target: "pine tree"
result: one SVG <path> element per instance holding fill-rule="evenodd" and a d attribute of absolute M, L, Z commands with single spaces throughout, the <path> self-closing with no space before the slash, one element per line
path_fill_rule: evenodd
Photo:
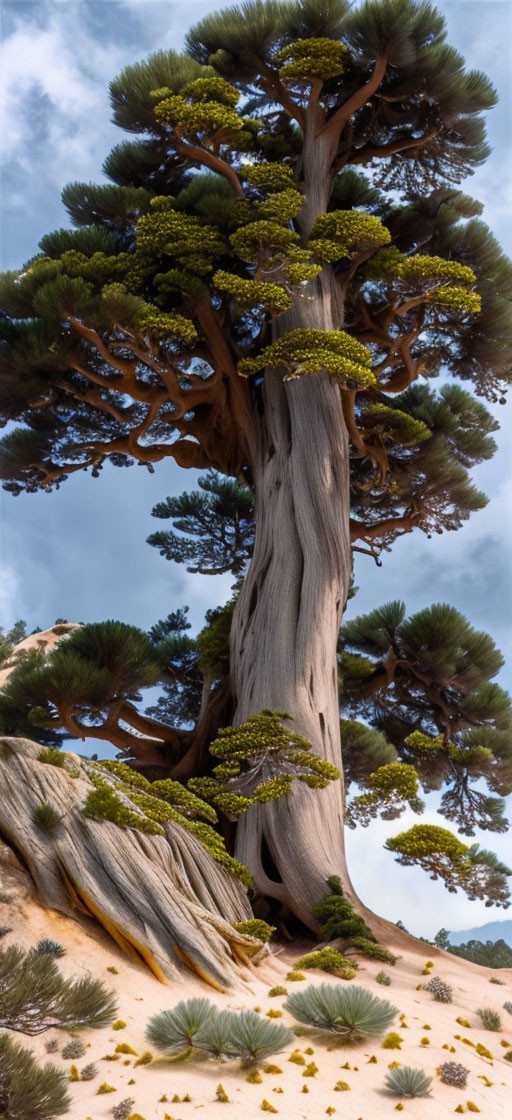
<path fill-rule="evenodd" d="M 345 0 L 252 0 L 203 19 L 189 34 L 184 54 L 163 50 L 126 69 L 110 84 L 114 120 L 135 138 L 118 145 L 106 160 L 107 185 L 71 184 L 63 194 L 74 228 L 47 234 L 30 262 L 1 278 L 2 375 L 0 397 L 3 419 L 23 421 L 2 440 L 0 469 L 8 491 L 51 489 L 80 469 L 97 475 L 106 459 L 121 467 L 136 461 L 150 467 L 164 458 L 234 478 L 254 494 L 255 532 L 253 559 L 236 604 L 231 629 L 231 692 L 236 726 L 267 709 L 291 713 L 295 728 L 331 766 L 340 760 L 336 644 L 351 573 L 350 546 L 373 553 L 405 531 L 454 529 L 486 500 L 470 482 L 467 468 L 492 454 L 494 423 L 483 406 L 458 389 L 437 394 L 415 381 L 444 369 L 464 378 L 490 400 L 500 399 L 508 378 L 510 267 L 458 184 L 488 155 L 482 115 L 496 100 L 486 76 L 465 69 L 462 57 L 445 43 L 444 19 L 428 2 L 369 0 L 353 11 Z M 330 875 L 341 874 L 350 892 L 342 851 L 342 785 L 332 781 L 322 793 L 295 782 L 286 803 L 259 805 L 240 820 L 236 854 L 252 868 L 258 889 L 279 898 L 308 923 Z M 114 677 L 108 664 L 100 677 L 91 667 L 87 688 L 100 709 Z M 139 687 L 134 679 L 119 683 L 121 704 L 132 703 L 126 689 Z M 358 167 L 368 167 L 372 181 L 362 180 Z"/>

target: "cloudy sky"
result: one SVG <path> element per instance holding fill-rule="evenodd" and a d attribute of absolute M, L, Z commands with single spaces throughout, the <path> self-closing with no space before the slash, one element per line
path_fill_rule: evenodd
<path fill-rule="evenodd" d="M 109 149 L 124 136 L 110 122 L 107 85 L 120 69 L 159 48 L 179 47 L 187 27 L 220 5 L 219 0 L 19 0 L 0 0 L 2 19 L 0 121 L 2 153 L 1 268 L 16 268 L 32 255 L 43 232 L 69 224 L 59 193 L 68 180 L 102 180 L 101 165 Z M 197 476 L 168 463 L 151 476 L 141 467 L 127 473 L 107 467 L 96 482 L 87 475 L 73 475 L 57 494 L 13 497 L 1 493 L 0 624 L 8 628 L 16 618 L 26 618 L 29 629 L 51 625 L 57 617 L 90 622 L 114 617 L 146 628 L 178 605 L 189 604 L 193 627 L 201 625 L 206 608 L 225 599 L 230 580 L 189 575 L 145 544 L 145 537 L 159 525 L 151 517 L 151 507 L 165 496 L 192 487 Z M 429 541 L 420 533 L 402 538 L 379 570 L 368 557 L 358 558 L 356 580 L 360 588 L 350 613 L 360 613 L 393 598 L 403 598 L 411 612 L 435 601 L 448 601 L 467 615 L 475 626 L 489 630 L 509 661 L 499 680 L 512 689 L 512 650 L 510 603 L 512 536 L 510 406 L 495 409 L 501 423 L 498 455 L 475 472 L 475 481 L 492 498 L 489 506 L 460 531 Z M 510 44 L 512 28 L 511 0 L 443 0 L 437 5 L 446 16 L 450 42 L 464 54 L 469 65 L 486 71 L 499 89 L 500 105 L 487 117 L 493 155 L 465 186 L 467 191 L 485 203 L 485 218 L 508 252 L 512 252 L 512 233 L 509 217 L 512 205 Z M 381 821 L 368 830 L 348 834 L 348 848 L 355 885 L 366 902 L 393 920 L 401 918 L 412 931 L 428 936 L 442 926 L 466 929 L 504 913 L 450 894 L 416 870 L 398 867 L 380 845 L 397 827 Z M 510 838 L 482 836 L 476 838 L 510 860 Z M 434 803 L 422 820 L 434 821 Z"/>

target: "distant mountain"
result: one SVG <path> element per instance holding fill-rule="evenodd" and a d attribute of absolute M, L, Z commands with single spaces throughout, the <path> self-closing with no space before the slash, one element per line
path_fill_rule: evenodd
<path fill-rule="evenodd" d="M 471 929 L 454 931 L 449 932 L 449 940 L 452 945 L 459 945 L 465 943 L 471 940 L 476 940 L 484 942 L 489 941 L 495 942 L 501 939 L 505 941 L 508 945 L 512 947 L 512 920 L 503 920 L 488 923 Z"/>

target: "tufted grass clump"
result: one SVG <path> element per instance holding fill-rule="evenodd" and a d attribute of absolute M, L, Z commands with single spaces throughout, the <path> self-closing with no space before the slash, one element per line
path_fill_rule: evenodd
<path fill-rule="evenodd" d="M 114 1107 L 112 1112 L 113 1120 L 129 1120 L 135 1102 L 135 1098 L 125 1098 Z"/>
<path fill-rule="evenodd" d="M 46 802 L 42 802 L 33 810 L 33 818 L 34 822 L 43 832 L 50 833 L 55 831 L 61 820 L 61 815 Z"/>
<path fill-rule="evenodd" d="M 83 1081 L 89 1081 L 94 1079 L 98 1074 L 98 1069 L 96 1065 L 92 1062 L 87 1065 L 81 1070 L 80 1075 L 80 1079 Z"/>
<path fill-rule="evenodd" d="M 446 1003 L 451 1003 L 453 998 L 453 988 L 444 981 L 438 977 L 432 977 L 424 986 L 424 990 L 432 993 L 436 1001 Z"/>
<path fill-rule="evenodd" d="M 109 1025 L 116 1014 L 116 997 L 99 981 L 86 977 L 76 980 L 65 979 L 60 972 L 52 954 L 31 950 L 27 953 L 14 945 L 0 952 L 0 1026 L 34 1035 L 53 1027 L 75 1030 L 84 1028 L 99 1029 Z"/>
<path fill-rule="evenodd" d="M 390 986 L 392 982 L 390 977 L 381 970 L 375 977 L 376 982 L 383 986 Z"/>
<path fill-rule="evenodd" d="M 405 1066 L 399 1066 L 388 1074 L 386 1078 L 386 1086 L 393 1095 L 412 1098 L 417 1097 L 425 1097 L 429 1095 L 433 1077 L 429 1077 L 423 1070 Z"/>
<path fill-rule="evenodd" d="M 64 956 L 66 953 L 66 949 L 54 940 L 48 938 L 44 938 L 39 941 L 35 947 L 34 952 L 39 955 L 43 955 L 47 954 L 57 958 Z"/>
<path fill-rule="evenodd" d="M 305 955 L 296 961 L 296 969 L 318 969 L 334 975 L 345 980 L 351 980 L 356 974 L 358 967 L 358 962 L 344 956 L 338 950 L 327 947 L 322 949 L 317 950 Z"/>
<path fill-rule="evenodd" d="M 460 1063 L 450 1061 L 442 1063 L 439 1069 L 439 1075 L 442 1082 L 460 1088 L 466 1088 L 469 1070 Z"/>
<path fill-rule="evenodd" d="M 183 1054 L 192 1049 L 195 1044 L 195 1037 L 201 1029 L 216 1013 L 215 1009 L 207 998 L 193 998 L 188 1000 L 179 1002 L 174 1009 L 161 1012 L 150 1019 L 146 1031 L 146 1039 L 158 1049 L 168 1054 L 173 1055 Z"/>
<path fill-rule="evenodd" d="M 350 939 L 350 949 L 369 959 L 377 960 L 387 964 L 394 965 L 398 959 L 389 949 L 379 944 L 364 937 L 356 937 Z"/>
<path fill-rule="evenodd" d="M 333 986 L 322 984 L 317 986 L 311 985 L 299 992 L 292 993 L 283 1005 L 296 1019 L 310 1026 L 332 1032 L 348 1042 L 366 1038 L 377 1037 L 385 1032 L 397 1014 L 397 1009 L 387 1002 L 375 996 L 369 990 L 356 986 L 347 987 L 340 985 Z"/>
<path fill-rule="evenodd" d="M 292 1032 L 283 1025 L 263 1019 L 254 1012 L 249 1010 L 237 1013 L 232 1024 L 230 1045 L 233 1053 L 241 1058 L 244 1065 L 258 1064 L 274 1054 L 281 1052 L 293 1039 Z"/>
<path fill-rule="evenodd" d="M 82 1041 L 78 1039 L 72 1039 L 62 1050 L 61 1055 L 64 1060 L 73 1060 L 82 1058 L 86 1052 L 86 1048 Z"/>
<path fill-rule="evenodd" d="M 484 1028 L 491 1031 L 499 1031 L 502 1029 L 501 1018 L 498 1012 L 489 1008 L 479 1008 L 476 1012 L 480 1019 Z"/>
<path fill-rule="evenodd" d="M 30 1050 L 14 1042 L 6 1033 L 1 1033 L 0 1038 L 0 1112 L 3 1120 L 51 1120 L 68 1112 L 71 1103 L 67 1090 L 68 1075 L 49 1063 L 39 1066 Z"/>
<path fill-rule="evenodd" d="M 193 1046 L 206 1056 L 219 1059 L 236 1057 L 236 1053 L 231 1042 L 236 1013 L 229 1010 L 218 1011 L 212 1007 L 212 1012 L 203 1023 L 201 1027 L 193 1037 Z"/>

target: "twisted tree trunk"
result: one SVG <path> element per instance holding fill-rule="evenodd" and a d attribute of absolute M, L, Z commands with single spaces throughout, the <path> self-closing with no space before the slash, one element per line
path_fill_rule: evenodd
<path fill-rule="evenodd" d="M 122 828 L 108 820 L 94 821 L 84 816 L 80 810 L 93 787 L 90 778 L 94 765 L 68 754 L 63 768 L 39 761 L 40 745 L 24 739 L 4 738 L 0 740 L 0 836 L 12 845 L 29 871 L 44 905 L 73 916 L 82 911 L 98 919 L 125 953 L 137 962 L 145 962 L 162 982 L 176 978 L 184 964 L 217 989 L 224 990 L 241 979 L 250 960 L 258 961 L 265 951 L 259 942 L 236 931 L 231 923 L 249 920 L 252 914 L 244 887 L 210 856 L 209 852 L 186 828 L 170 820 L 165 826 L 165 835 L 148 835 L 133 828 Z M 35 810 L 43 803 L 51 806 L 61 817 L 56 827 L 43 830 L 36 820 Z"/>

